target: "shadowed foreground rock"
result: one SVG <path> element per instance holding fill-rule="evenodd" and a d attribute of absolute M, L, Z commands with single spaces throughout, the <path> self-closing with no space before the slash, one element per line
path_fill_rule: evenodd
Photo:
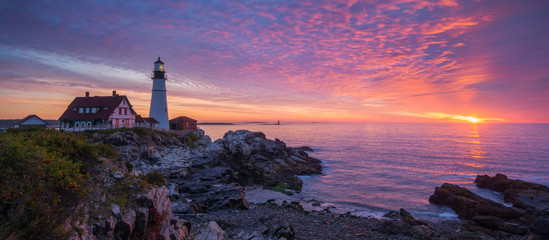
<path fill-rule="evenodd" d="M 527 182 L 519 180 L 512 180 L 501 174 L 497 174 L 494 178 L 486 175 L 478 176 L 475 182 L 479 187 L 487 188 L 504 193 L 504 201 L 513 203 L 513 207 L 508 207 L 477 195 L 465 188 L 460 187 L 456 185 L 445 183 L 440 187 L 436 187 L 434 193 L 428 200 L 432 203 L 450 206 L 458 215 L 460 218 L 469 220 L 485 228 L 501 230 L 509 233 L 521 235 L 530 234 L 531 239 L 545 239 L 549 237 L 549 219 L 547 215 L 547 211 L 549 204 L 549 194 L 548 188 L 542 185 Z"/>

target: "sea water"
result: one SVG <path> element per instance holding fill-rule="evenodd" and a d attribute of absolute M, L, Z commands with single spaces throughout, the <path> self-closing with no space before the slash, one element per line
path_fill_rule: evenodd
<path fill-rule="evenodd" d="M 434 188 L 445 183 L 457 184 L 467 188 L 480 195 L 503 203 L 501 194 L 485 189 L 478 189 L 473 183 L 477 175 L 502 173 L 513 179 L 520 179 L 549 186 L 549 124 L 491 124 L 479 123 L 475 124 L 459 123 L 414 124 L 394 123 L 293 123 L 278 125 L 254 124 L 219 125 L 203 125 L 199 126 L 214 140 L 222 137 L 226 131 L 243 129 L 264 132 L 269 139 L 278 138 L 293 147 L 308 146 L 315 150 L 310 155 L 321 160 L 324 167 L 324 174 L 307 177 L 302 177 L 304 184 L 301 195 L 307 198 L 313 198 L 339 208 L 349 210 L 357 215 L 378 216 L 390 210 L 406 209 L 412 212 L 415 216 L 427 218 L 451 218 L 456 216 L 451 209 L 429 203 L 428 198 L 434 192 Z"/>

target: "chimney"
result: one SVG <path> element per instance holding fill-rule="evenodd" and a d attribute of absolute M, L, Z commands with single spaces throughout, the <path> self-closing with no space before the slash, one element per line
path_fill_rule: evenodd
<path fill-rule="evenodd" d="M 89 98 L 89 92 L 87 90 L 85 93 L 85 97 L 88 98 Z"/>
<path fill-rule="evenodd" d="M 113 92 L 112 96 L 115 97 L 116 95 L 116 91 L 114 89 Z"/>

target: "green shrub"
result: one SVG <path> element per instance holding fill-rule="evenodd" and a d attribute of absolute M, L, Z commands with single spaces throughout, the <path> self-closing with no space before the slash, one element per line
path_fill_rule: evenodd
<path fill-rule="evenodd" d="M 165 176 L 157 171 L 157 170 L 154 171 L 149 173 L 145 175 L 145 180 L 149 183 L 155 185 L 161 186 L 162 185 L 166 185 L 165 178 Z"/>
<path fill-rule="evenodd" d="M 61 239 L 66 238 L 62 225 L 76 203 L 88 194 L 89 170 L 97 161 L 97 157 L 100 152 L 105 156 L 113 154 L 104 146 L 95 146 L 80 135 L 43 129 L 24 128 L 0 133 L 0 201 L 4 204 L 0 205 L 0 240 L 14 237 L 24 239 Z"/>
<path fill-rule="evenodd" d="M 196 147 L 195 142 L 199 140 L 199 138 L 196 134 L 192 133 L 188 133 L 190 134 L 185 135 L 185 137 L 184 137 L 186 145 L 189 146 L 190 149 L 194 149 Z"/>
<path fill-rule="evenodd" d="M 127 167 L 128 172 L 131 172 L 133 169 L 133 165 L 128 161 L 125 162 L 126 169 Z"/>

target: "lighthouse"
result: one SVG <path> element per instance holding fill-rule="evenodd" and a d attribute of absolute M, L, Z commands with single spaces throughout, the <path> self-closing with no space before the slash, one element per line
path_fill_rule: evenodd
<path fill-rule="evenodd" d="M 166 82 L 167 78 L 165 75 L 164 64 L 159 58 L 154 64 L 153 77 L 152 75 L 153 84 L 152 91 L 150 108 L 149 117 L 153 118 L 159 122 L 157 128 L 168 130 L 169 128 L 169 122 L 167 106 Z"/>

